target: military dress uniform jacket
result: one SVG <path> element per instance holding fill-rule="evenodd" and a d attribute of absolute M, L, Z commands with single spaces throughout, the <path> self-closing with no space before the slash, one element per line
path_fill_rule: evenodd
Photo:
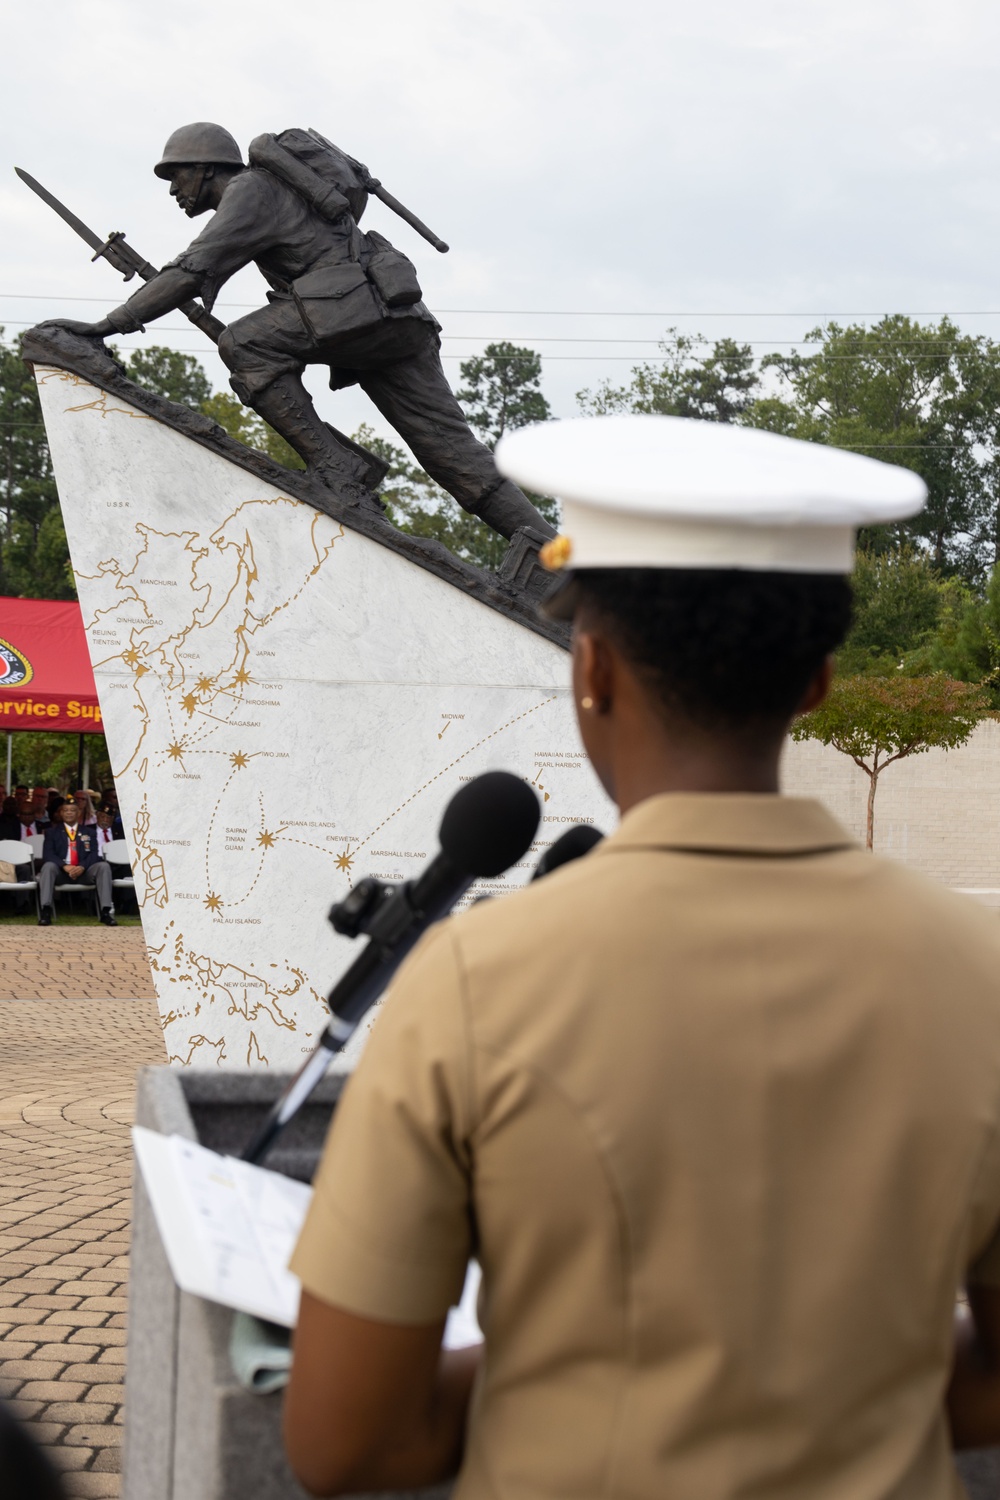
<path fill-rule="evenodd" d="M 69 839 L 65 823 L 52 824 L 45 832 L 41 859 L 42 863 L 54 863 L 62 867 L 69 863 Z M 84 826 L 77 824 L 76 845 L 79 864 L 86 870 L 101 858 L 98 846 L 96 825 Z"/>
<path fill-rule="evenodd" d="M 437 926 L 400 973 L 335 1118 L 292 1267 L 315 1296 L 374 1319 L 422 1325 L 442 1317 L 458 1296 L 468 1255 L 481 1258 L 485 1363 L 473 1404 L 458 1500 L 554 1500 L 767 1497 L 936 1500 L 959 1495 L 942 1403 L 949 1370 L 955 1293 L 967 1275 L 1000 1286 L 1000 933 L 994 915 L 903 867 L 862 852 L 818 803 L 774 796 L 670 795 L 643 802 L 593 854 L 534 885 Z"/>

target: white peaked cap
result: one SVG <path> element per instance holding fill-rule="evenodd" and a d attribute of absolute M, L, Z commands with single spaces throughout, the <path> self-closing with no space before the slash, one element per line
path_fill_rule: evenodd
<path fill-rule="evenodd" d="M 843 574 L 852 571 L 856 528 L 905 519 L 921 511 L 927 499 L 926 486 L 915 472 L 830 446 L 814 444 L 755 429 L 713 422 L 655 415 L 618 415 L 548 422 L 516 430 L 500 439 L 495 456 L 501 473 L 534 491 L 558 497 L 563 506 L 562 535 L 542 550 L 542 561 L 553 568 L 708 568 Z"/>

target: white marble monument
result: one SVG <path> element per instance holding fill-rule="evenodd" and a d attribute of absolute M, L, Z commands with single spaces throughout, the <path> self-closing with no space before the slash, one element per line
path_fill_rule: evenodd
<path fill-rule="evenodd" d="M 539 841 L 525 862 L 491 885 L 499 892 L 526 879 L 542 847 L 579 820 L 610 829 L 615 816 L 580 750 L 568 689 L 568 657 L 561 647 L 405 556 L 281 491 L 151 414 L 65 370 L 36 364 L 36 373 L 123 816 L 170 1058 L 194 1067 L 296 1066 L 325 1024 L 324 995 L 358 950 L 330 930 L 324 914 L 361 874 L 404 880 L 434 852 L 441 811 L 461 782 L 491 768 L 511 769 L 533 783 L 544 802 Z"/>

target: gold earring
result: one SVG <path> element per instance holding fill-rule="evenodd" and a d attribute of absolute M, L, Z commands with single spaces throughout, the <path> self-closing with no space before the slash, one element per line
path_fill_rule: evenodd
<path fill-rule="evenodd" d="M 581 700 L 581 707 L 585 710 L 589 711 L 592 710 L 594 706 L 594 699 L 588 695 L 583 697 Z"/>

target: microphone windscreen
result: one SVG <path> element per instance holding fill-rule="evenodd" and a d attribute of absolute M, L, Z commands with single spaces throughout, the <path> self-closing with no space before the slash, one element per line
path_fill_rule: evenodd
<path fill-rule="evenodd" d="M 541 858 L 531 878 L 536 881 L 563 865 L 584 856 L 603 838 L 603 834 L 592 825 L 578 824 L 570 828 L 553 843 Z"/>
<path fill-rule="evenodd" d="M 443 816 L 439 836 L 442 851 L 455 868 L 464 873 L 478 877 L 498 875 L 522 858 L 533 841 L 541 816 L 538 798 L 527 782 L 508 772 L 491 770 L 461 788 L 450 801 Z"/>

